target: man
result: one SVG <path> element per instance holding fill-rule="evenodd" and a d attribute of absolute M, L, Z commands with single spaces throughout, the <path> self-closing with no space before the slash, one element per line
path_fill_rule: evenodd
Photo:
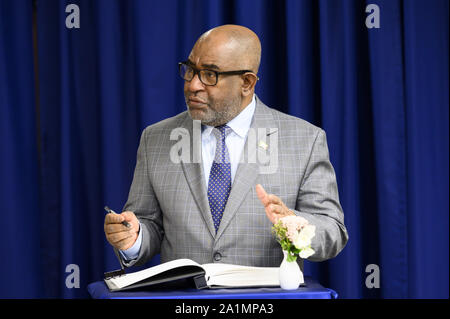
<path fill-rule="evenodd" d="M 281 248 L 271 232 L 272 225 L 281 217 L 295 214 L 303 217 L 316 227 L 316 234 L 312 241 L 312 247 L 316 252 L 308 260 L 320 261 L 335 257 L 344 247 L 348 239 L 342 209 L 339 202 L 335 173 L 329 159 L 328 150 L 324 131 L 302 120 L 279 112 L 264 105 L 254 93 L 262 48 L 257 35 L 245 27 L 233 25 L 224 25 L 208 31 L 197 40 L 187 61 L 180 63 L 180 74 L 185 81 L 183 88 L 188 111 L 145 128 L 142 135 L 137 156 L 137 162 L 128 200 L 122 214 L 107 214 L 104 227 L 107 240 L 119 253 L 124 266 L 141 265 L 160 252 L 162 262 L 180 258 L 189 258 L 201 264 L 215 262 L 256 266 L 279 266 L 283 257 Z M 173 139 L 174 131 L 191 141 L 188 148 L 176 149 L 178 141 Z M 276 153 L 275 160 L 268 164 L 250 160 L 268 152 Z M 196 136 L 196 126 L 200 121 L 201 127 Z M 127 221 L 132 227 L 124 227 L 122 221 Z M 259 140 L 261 129 L 265 138 Z M 196 153 L 198 161 L 192 160 Z"/>

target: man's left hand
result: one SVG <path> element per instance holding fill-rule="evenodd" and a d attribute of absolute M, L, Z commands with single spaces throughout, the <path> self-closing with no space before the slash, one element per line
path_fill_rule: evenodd
<path fill-rule="evenodd" d="M 295 215 L 283 202 L 278 196 L 272 194 L 268 194 L 260 184 L 256 184 L 256 193 L 258 197 L 262 203 L 265 209 L 266 214 L 270 221 L 274 224 L 276 224 L 280 218 L 291 215 Z"/>

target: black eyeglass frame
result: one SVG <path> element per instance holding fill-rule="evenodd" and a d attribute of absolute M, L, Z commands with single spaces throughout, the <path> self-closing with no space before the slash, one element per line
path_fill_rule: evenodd
<path fill-rule="evenodd" d="M 190 82 L 194 78 L 196 74 L 198 74 L 199 80 L 206 86 L 213 86 L 217 85 L 219 75 L 241 75 L 247 73 L 251 73 L 257 75 L 251 70 L 240 70 L 226 71 L 222 71 L 222 72 L 209 69 L 198 69 L 193 66 L 189 63 L 189 61 L 178 62 L 180 77 L 184 80 Z M 205 84 L 201 78 L 200 73 L 202 71 L 209 71 L 215 73 L 216 77 L 216 80 L 214 84 Z M 183 65 L 191 68 L 194 72 L 192 77 L 190 80 L 186 80 L 182 75 L 181 77 L 181 68 Z M 259 80 L 258 76 L 257 79 Z"/>

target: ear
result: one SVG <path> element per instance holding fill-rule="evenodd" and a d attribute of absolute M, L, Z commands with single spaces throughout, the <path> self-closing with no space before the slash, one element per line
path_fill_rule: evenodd
<path fill-rule="evenodd" d="M 243 81 L 242 88 L 242 92 L 243 96 L 247 96 L 251 94 L 253 94 L 256 83 L 259 78 L 254 73 L 248 72 L 249 73 L 245 73 L 242 77 Z"/>

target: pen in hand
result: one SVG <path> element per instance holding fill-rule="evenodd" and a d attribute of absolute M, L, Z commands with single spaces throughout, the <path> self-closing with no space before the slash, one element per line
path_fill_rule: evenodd
<path fill-rule="evenodd" d="M 111 213 L 116 214 L 114 211 L 107 206 L 104 207 L 104 208 L 107 213 Z M 132 227 L 130 226 L 132 225 L 127 222 L 127 221 L 122 221 L 124 222 L 120 223 L 128 228 Z"/>

